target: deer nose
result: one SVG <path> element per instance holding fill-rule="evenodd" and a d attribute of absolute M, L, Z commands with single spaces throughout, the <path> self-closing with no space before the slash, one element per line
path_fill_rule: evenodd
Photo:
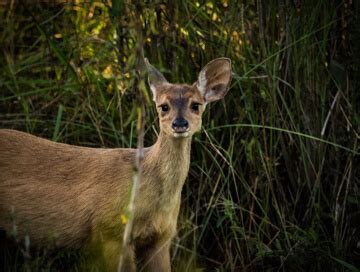
<path fill-rule="evenodd" d="M 182 118 L 177 118 L 173 121 L 172 125 L 172 129 L 173 128 L 175 132 L 180 133 L 186 132 L 189 126 L 188 121 L 186 119 Z"/>

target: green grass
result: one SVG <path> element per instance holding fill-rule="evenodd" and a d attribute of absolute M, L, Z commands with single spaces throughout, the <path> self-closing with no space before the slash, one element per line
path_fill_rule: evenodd
<path fill-rule="evenodd" d="M 189 177 L 184 187 L 178 237 L 173 241 L 172 260 L 175 271 L 338 271 L 359 271 L 360 263 L 359 195 L 360 181 L 359 155 L 360 99 L 358 74 L 360 56 L 357 48 L 360 35 L 358 24 L 360 7 L 357 1 L 333 1 L 284 1 L 282 5 L 275 1 L 180 1 L 171 4 L 151 3 L 134 6 L 114 1 L 112 10 L 107 4 L 98 3 L 57 5 L 17 3 L 0 9 L 0 127 L 20 129 L 55 141 L 87 146 L 136 147 L 136 82 L 136 49 L 140 28 L 144 39 L 143 49 L 152 64 L 161 70 L 170 82 L 194 82 L 201 67 L 214 58 L 224 56 L 231 58 L 234 72 L 230 91 L 224 101 L 208 106 L 203 121 L 203 131 L 195 136 L 192 147 L 192 159 Z M 146 126 L 145 147 L 153 143 L 159 130 L 154 107 L 149 101 L 146 106 Z M 29 259 L 32 268 L 48 266 L 57 255 L 46 254 Z M 23 262 L 19 254 L 19 268 Z M 11 263 L 18 263 L 14 256 Z"/>

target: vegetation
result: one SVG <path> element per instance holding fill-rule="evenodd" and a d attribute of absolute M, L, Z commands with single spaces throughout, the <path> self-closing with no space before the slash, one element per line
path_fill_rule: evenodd
<path fill-rule="evenodd" d="M 138 2 L 109 0 L 102 2 L 52 4 L 9 1 L 0 9 L 0 127 L 18 129 L 56 141 L 86 146 L 117 147 L 136 147 L 137 93 L 142 92 L 146 101 L 145 132 L 145 147 L 155 142 L 158 129 L 155 111 L 138 66 L 138 56 L 142 49 L 152 64 L 161 70 L 170 82 L 194 82 L 202 66 L 212 59 L 223 56 L 231 58 L 234 72 L 231 88 L 225 100 L 209 106 L 203 120 L 203 131 L 193 139 L 191 169 L 184 190 L 178 238 L 172 244 L 172 263 L 176 271 L 360 271 L 360 177 L 359 156 L 360 98 L 359 85 L 360 52 L 359 1 L 344 0 L 332 1 L 170 1 Z M 33 270 L 48 269 L 76 260 L 76 254 L 59 252 L 55 254 L 32 255 L 25 264 Z M 22 269 L 21 251 L 16 256 L 2 255 L 2 270 Z"/>

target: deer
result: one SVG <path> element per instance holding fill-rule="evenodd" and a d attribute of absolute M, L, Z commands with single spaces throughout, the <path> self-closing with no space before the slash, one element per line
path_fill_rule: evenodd
<path fill-rule="evenodd" d="M 128 197 L 132 184 L 132 178 L 136 149 L 126 148 L 94 148 L 71 145 L 55 142 L 12 129 L 0 129 L 0 228 L 8 234 L 12 233 L 15 225 L 17 238 L 22 239 L 28 234 L 32 246 L 45 247 L 50 241 L 56 248 L 87 249 L 97 247 L 97 258 L 103 258 L 106 271 L 116 271 L 119 255 L 122 250 L 122 234 L 125 228 L 120 219 L 128 204 Z M 160 129 L 156 142 L 151 146 L 143 149 L 141 180 L 134 204 L 133 225 L 130 245 L 126 248 L 125 271 L 171 271 L 170 250 L 171 242 L 176 235 L 182 188 L 187 177 L 190 165 L 190 155 L 192 136 L 201 129 L 203 113 L 207 104 L 222 99 L 228 91 L 232 76 L 230 59 L 222 57 L 213 60 L 204 66 L 193 84 L 174 84 L 167 81 L 160 72 L 145 59 L 148 75 L 148 82 L 157 111 Z"/>

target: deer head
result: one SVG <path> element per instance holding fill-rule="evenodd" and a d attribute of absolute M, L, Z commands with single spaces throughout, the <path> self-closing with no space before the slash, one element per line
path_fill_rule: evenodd
<path fill-rule="evenodd" d="M 160 129 L 165 135 L 177 138 L 181 138 L 190 137 L 201 128 L 201 118 L 207 103 L 221 99 L 226 95 L 231 79 L 231 61 L 227 58 L 217 58 L 206 65 L 201 71 L 196 82 L 191 85 L 185 84 L 173 84 L 168 82 L 162 74 L 145 59 L 148 71 L 148 81 L 153 95 L 153 99 L 156 105 L 160 123 Z"/>

